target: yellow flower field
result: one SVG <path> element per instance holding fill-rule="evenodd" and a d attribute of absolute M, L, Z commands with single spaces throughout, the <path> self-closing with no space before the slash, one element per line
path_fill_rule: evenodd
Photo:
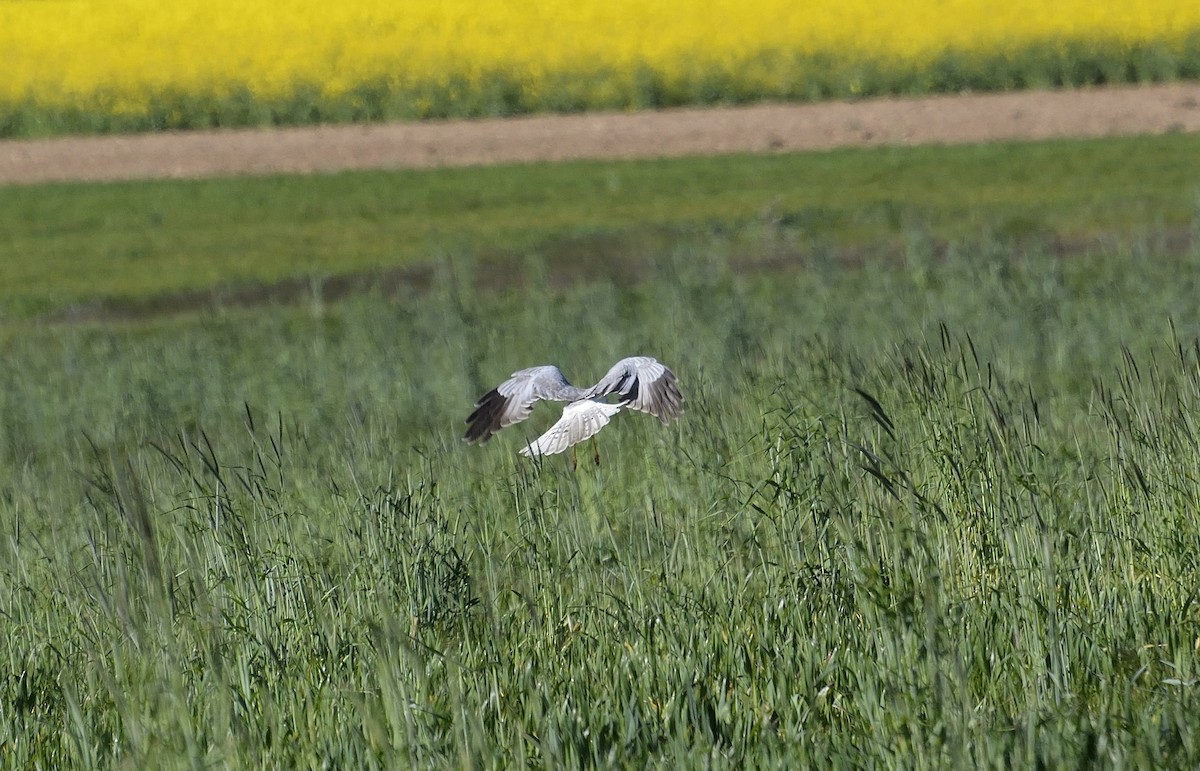
<path fill-rule="evenodd" d="M 452 0 L 433 2 L 277 0 L 271 4 L 229 0 L 107 0 L 0 0 L 0 132 L 6 113 L 25 111 L 139 118 L 155 115 L 159 125 L 188 125 L 188 111 L 210 112 L 213 122 L 240 110 L 245 120 L 264 120 L 256 105 L 270 113 L 284 103 L 301 112 L 307 100 L 321 115 L 414 117 L 526 110 L 637 106 L 652 103 L 810 97 L 887 90 L 926 90 L 939 87 L 938 63 L 951 60 L 965 69 L 964 84 L 986 87 L 1021 85 L 1021 67 L 1031 67 L 1036 82 L 1039 63 L 1021 63 L 1031 50 L 1055 61 L 1050 70 L 1069 68 L 1080 50 L 1114 71 L 1104 79 L 1128 79 L 1130 68 L 1149 49 L 1161 61 L 1149 77 L 1179 77 L 1195 69 L 1200 6 L 1195 0 L 1149 0 L 1133 3 L 937 0 L 889 4 L 852 0 L 810 2 L 709 0 L 535 0 L 531 2 Z"/>

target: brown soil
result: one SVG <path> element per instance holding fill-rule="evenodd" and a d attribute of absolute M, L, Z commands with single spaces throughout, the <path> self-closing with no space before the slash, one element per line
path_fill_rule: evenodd
<path fill-rule="evenodd" d="M 52 181 L 187 178 L 257 174 L 329 172 L 351 169 L 419 168 L 582 159 L 644 158 L 743 152 L 767 153 L 855 146 L 932 144 L 1200 131 L 1200 83 L 1188 82 L 1155 86 L 901 98 L 798 105 L 761 105 L 735 108 L 683 109 L 636 113 L 597 113 L 456 122 L 334 126 L 269 130 L 230 130 L 0 142 L 0 184 L 25 184 Z"/>

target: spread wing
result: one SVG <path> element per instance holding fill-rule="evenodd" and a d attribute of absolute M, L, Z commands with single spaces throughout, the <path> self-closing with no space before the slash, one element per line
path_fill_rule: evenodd
<path fill-rule="evenodd" d="M 616 363 L 600 381 L 588 391 L 589 397 L 600 397 L 615 393 L 627 408 L 648 413 L 658 418 L 665 424 L 682 415 L 684 398 L 678 386 L 676 377 L 673 372 L 655 359 L 650 357 L 639 356 L 626 358 Z"/>
<path fill-rule="evenodd" d="M 569 447 L 593 436 L 609 423 L 612 416 L 621 410 L 622 404 L 612 404 L 587 399 L 565 405 L 561 419 L 548 429 L 543 435 L 520 451 L 525 456 L 547 455 L 561 453 Z"/>
<path fill-rule="evenodd" d="M 536 402 L 541 399 L 567 401 L 582 396 L 583 390 L 571 386 L 557 366 L 545 365 L 515 371 L 511 377 L 481 397 L 475 404 L 475 409 L 466 420 L 468 427 L 463 439 L 469 443 L 486 443 L 497 431 L 526 419 L 531 413 Z"/>

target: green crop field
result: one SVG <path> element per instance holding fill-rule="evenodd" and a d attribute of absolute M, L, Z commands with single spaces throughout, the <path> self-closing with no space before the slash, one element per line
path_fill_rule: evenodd
<path fill-rule="evenodd" d="M 1194 232 L 1200 183 L 1185 137 L 1158 140 L 968 149 L 826 154 L 785 159 L 567 167 L 583 187 L 615 179 L 626 193 L 694 184 L 626 215 L 569 194 L 524 209 L 508 239 L 498 237 L 506 210 L 480 195 L 479 218 L 452 219 L 458 196 L 431 203 L 427 253 L 384 229 L 392 263 L 362 233 L 388 211 L 353 216 L 358 186 L 418 191 L 413 180 L 462 180 L 451 173 L 136 185 L 57 186 L 1 190 L 18 255 L 74 255 L 12 292 L 0 334 L 0 761 L 5 768 L 810 767 L 1197 767 L 1200 749 L 1200 257 Z M 577 383 L 593 383 L 618 357 L 653 354 L 679 373 L 688 411 L 672 426 L 623 412 L 578 457 L 529 462 L 516 451 L 557 416 L 551 405 L 479 448 L 458 441 L 473 400 L 516 368 L 554 361 Z M 336 273 L 336 265 L 305 256 L 297 268 L 280 257 L 307 244 L 287 228 L 301 207 L 330 213 L 312 227 L 354 270 L 424 264 L 423 286 L 237 308 L 209 304 L 133 320 L 41 323 L 38 315 L 97 297 L 149 302 L 185 288 Z M 224 211 L 232 244 L 259 244 L 262 274 L 188 276 L 175 286 L 156 255 L 218 252 Z M 696 168 L 730 181 L 758 178 L 771 191 L 771 166 L 811 173 L 781 204 L 731 193 L 727 210 Z M 602 232 L 636 270 L 608 272 L 581 258 L 571 274 L 557 251 Z M 555 176 L 555 168 L 477 171 L 476 191 Z M 1011 176 L 949 173 L 923 181 L 910 164 L 953 171 L 980 157 Z M 106 259 L 120 278 L 88 287 L 78 277 Z M 1061 254 L 1059 236 L 1083 236 L 1091 246 Z"/>
<path fill-rule="evenodd" d="M 581 263 L 623 268 L 691 233 L 743 237 L 746 258 L 762 257 L 763 239 L 779 241 L 784 252 L 900 250 L 914 235 L 943 244 L 988 233 L 1004 239 L 1039 237 L 1085 242 L 1191 228 L 1200 196 L 1200 134 L 1168 136 L 944 147 L 884 148 L 758 157 L 743 156 L 607 163 L 591 162 L 487 168 L 187 181 L 0 187 L 0 322 L 57 313 L 101 300 L 136 306 L 166 295 L 212 291 L 227 296 L 266 284 L 298 281 L 318 291 L 325 280 L 398 268 L 425 270 L 452 254 L 474 254 L 491 270 L 510 275 L 530 254 L 545 258 L 551 271 L 572 273 Z"/>

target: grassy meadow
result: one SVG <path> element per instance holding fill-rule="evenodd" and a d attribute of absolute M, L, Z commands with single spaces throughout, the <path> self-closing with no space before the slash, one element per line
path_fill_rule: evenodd
<path fill-rule="evenodd" d="M 1086 85 L 1200 78 L 1200 6 L 1188 0 L 1146 0 L 1136 3 L 926 0 L 894 5 L 860 1 L 795 3 L 784 0 L 685 2 L 611 0 L 472 3 L 465 0 L 423 3 L 364 0 L 348 3 L 283 0 L 267 5 L 218 0 L 157 3 L 147 0 L 0 2 L 0 136 L 451 117 L 776 100 L 851 98 L 882 94 Z"/>
<path fill-rule="evenodd" d="M 1187 232 L 1195 221 L 1200 171 L 1200 135 L 1181 135 L 947 147 L 879 148 L 763 157 L 743 156 L 610 163 L 584 162 L 545 165 L 210 180 L 0 187 L 0 322 L 91 311 L 97 303 L 130 310 L 162 304 L 164 295 L 236 305 L 244 294 L 309 294 L 335 293 L 345 277 L 400 270 L 404 282 L 428 282 L 431 264 L 450 254 L 472 253 L 490 283 L 510 284 L 519 277 L 526 253 L 543 257 L 553 280 L 587 269 L 628 275 L 680 238 L 725 234 L 742 240 L 740 262 L 772 261 L 798 250 L 840 253 L 897 252 L 914 235 L 942 245 L 990 233 L 1000 240 L 1057 239 L 1074 243 L 1111 242 L 1150 231 Z"/>
<path fill-rule="evenodd" d="M 0 759 L 5 768 L 402 767 L 1193 767 L 1200 764 L 1200 303 L 1195 152 L 1115 178 L 1078 159 L 1120 156 L 1114 145 L 1053 143 L 1007 150 L 1009 162 L 1039 151 L 1078 173 L 1008 180 L 961 175 L 954 196 L 915 196 L 913 208 L 888 209 L 867 169 L 907 156 L 954 169 L 964 149 L 806 155 L 802 164 L 826 171 L 805 185 L 831 202 L 741 209 L 678 193 L 627 215 L 638 250 L 617 254 L 637 271 L 605 271 L 593 257 L 627 231 L 578 219 L 587 196 L 559 195 L 563 220 L 526 213 L 536 240 L 510 240 L 505 262 L 487 247 L 504 212 L 486 206 L 424 255 L 422 286 L 365 288 L 333 303 L 314 290 L 297 302 L 194 309 L 118 321 L 48 323 L 25 310 L 0 325 Z M 354 200 L 353 186 L 414 184 L 407 175 L 24 188 L 20 254 L 49 254 L 70 243 L 80 266 L 109 259 L 118 275 L 136 275 L 128 244 L 153 233 L 145 218 L 157 201 L 171 224 L 187 207 L 243 212 L 229 230 L 239 244 L 287 237 L 276 210 Z M 516 450 L 556 417 L 549 406 L 480 449 L 458 441 L 473 400 L 518 367 L 554 361 L 577 383 L 592 382 L 619 356 L 653 354 L 677 371 L 688 402 L 684 419 L 666 428 L 641 415 L 622 414 L 596 438 L 602 462 L 520 458 Z M 587 166 L 583 185 L 674 170 L 683 190 L 706 190 L 699 165 Z M 344 253 L 364 249 L 378 215 L 342 218 Z M 213 249 L 215 225 L 173 230 L 179 251 Z M 762 159 L 728 159 L 724 179 L 761 176 Z M 72 271 L 58 267 L 29 286 L 70 286 Z M 542 182 L 551 168 L 479 171 Z M 1129 155 L 1192 140 L 1167 138 L 1123 146 Z M 444 224 L 463 199 L 450 195 L 427 216 Z M 568 274 L 562 245 L 592 244 Z M 1056 235 L 1099 237 L 1063 255 Z M 860 223 L 887 237 L 862 250 Z M 1182 245 L 1157 237 L 1164 227 L 1191 233 Z M 78 231 L 56 226 L 64 212 L 81 212 Z M 131 298 L 169 291 L 149 278 Z M 291 190 L 347 190 L 316 201 Z M 896 183 L 923 189 L 912 170 Z M 147 258 L 144 274 L 171 272 Z"/>

